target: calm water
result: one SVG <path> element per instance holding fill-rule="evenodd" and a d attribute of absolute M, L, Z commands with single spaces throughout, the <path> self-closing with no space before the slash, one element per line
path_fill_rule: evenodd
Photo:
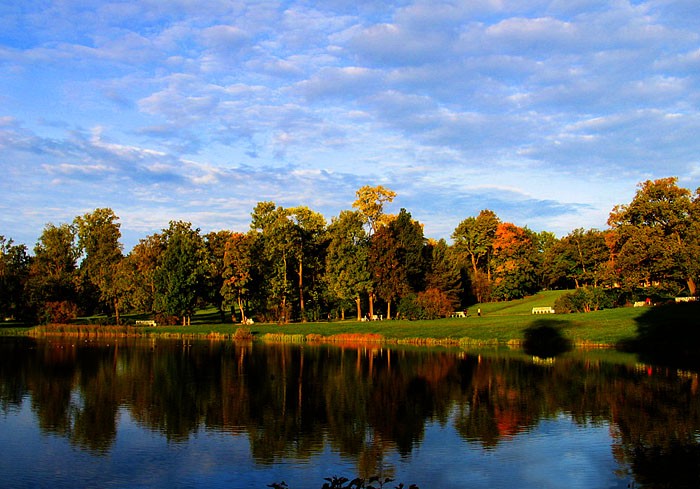
<path fill-rule="evenodd" d="M 97 342 L 0 338 L 0 487 L 185 488 L 260 488 L 284 480 L 293 488 L 319 489 L 325 477 L 383 475 L 422 488 L 517 488 L 700 487 L 700 401 L 697 373 L 635 363 L 635 358 L 609 352 L 570 352 L 550 362 L 540 361 L 521 352 L 474 353 L 438 350 L 392 350 L 371 348 L 248 344 L 184 341 L 147 341 Z"/>

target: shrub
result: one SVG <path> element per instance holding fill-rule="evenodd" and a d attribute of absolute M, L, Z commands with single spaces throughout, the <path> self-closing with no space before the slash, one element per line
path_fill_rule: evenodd
<path fill-rule="evenodd" d="M 333 476 L 333 477 L 323 479 L 326 481 L 320 489 L 381 489 L 388 486 L 394 480 L 390 478 L 382 478 L 375 476 L 368 479 L 358 478 L 352 480 L 342 477 Z M 281 483 L 273 483 L 266 486 L 274 489 L 290 489 L 286 482 L 282 481 Z M 400 482 L 394 489 L 403 489 L 407 486 Z M 418 485 L 412 484 L 405 489 L 419 489 Z"/>
<path fill-rule="evenodd" d="M 67 323 L 77 317 L 78 313 L 78 308 L 76 304 L 70 301 L 55 301 L 53 302 L 46 302 L 44 308 L 45 322 L 58 323 Z"/>
<path fill-rule="evenodd" d="M 435 319 L 445 317 L 449 317 L 455 306 L 445 293 L 436 288 L 430 288 L 423 292 L 419 292 L 416 298 L 416 302 L 421 311 L 423 319 Z"/>
<path fill-rule="evenodd" d="M 430 288 L 425 291 L 403 297 L 399 303 L 398 312 L 400 316 L 410 320 L 425 319 L 433 319 L 449 317 L 456 305 L 451 301 L 446 293 L 436 288 Z"/>
<path fill-rule="evenodd" d="M 414 294 L 410 294 L 401 298 L 398 307 L 397 312 L 399 316 L 406 319 L 413 320 L 421 319 L 422 315 L 422 311 L 420 306 L 417 301 L 417 296 Z"/>
<path fill-rule="evenodd" d="M 237 328 L 233 336 L 234 341 L 235 340 L 242 341 L 249 341 L 253 339 L 253 335 L 250 329 L 245 327 L 241 327 Z"/>
<path fill-rule="evenodd" d="M 620 293 L 616 290 L 612 289 L 592 288 L 579 288 L 572 292 L 562 295 L 555 301 L 554 308 L 557 313 L 588 312 L 617 307 L 619 305 Z"/>
<path fill-rule="evenodd" d="M 177 316 L 164 313 L 159 313 L 155 315 L 154 319 L 158 325 L 166 325 L 171 326 L 180 324 L 180 318 Z"/>

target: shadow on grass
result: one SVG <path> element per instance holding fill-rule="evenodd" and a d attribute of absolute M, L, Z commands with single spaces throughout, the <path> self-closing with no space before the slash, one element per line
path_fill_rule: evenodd
<path fill-rule="evenodd" d="M 191 321 L 192 324 L 215 324 L 232 323 L 230 316 L 227 317 L 226 312 L 222 312 L 215 310 L 209 310 L 205 312 L 201 312 L 192 316 Z"/>
<path fill-rule="evenodd" d="M 537 320 L 529 327 L 524 332 L 524 350 L 527 354 L 536 356 L 542 358 L 552 358 L 572 350 L 572 343 L 562 335 L 561 331 L 566 322 L 554 320 Z"/>
<path fill-rule="evenodd" d="M 646 363 L 690 370 L 700 370 L 700 303 L 672 303 L 650 308 L 637 319 L 637 336 L 620 342 L 618 348 L 624 351 L 635 353 L 639 356 L 639 360 Z"/>
<path fill-rule="evenodd" d="M 0 323 L 0 336 L 8 335 L 12 335 L 19 334 L 30 329 L 30 326 L 22 322 L 16 321 L 5 321 Z"/>

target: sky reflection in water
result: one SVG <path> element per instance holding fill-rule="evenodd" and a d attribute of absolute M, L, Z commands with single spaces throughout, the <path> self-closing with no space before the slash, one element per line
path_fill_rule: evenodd
<path fill-rule="evenodd" d="M 330 476 L 384 475 L 425 488 L 499 487 L 550 488 L 628 487 L 633 473 L 642 488 L 674 477 L 674 487 L 690 487 L 698 480 L 691 462 L 697 458 L 700 421 L 696 374 L 601 360 L 600 353 L 571 352 L 551 364 L 539 365 L 522 352 L 507 352 L 494 357 L 442 351 L 283 346 L 163 342 L 81 346 L 40 342 L 30 348 L 14 340 L 2 340 L 0 366 L 0 444 L 6 451 L 0 462 L 0 472 L 13 487 L 261 487 L 284 480 L 293 488 L 317 488 Z M 684 471 L 665 472 L 672 457 L 688 467 Z"/>

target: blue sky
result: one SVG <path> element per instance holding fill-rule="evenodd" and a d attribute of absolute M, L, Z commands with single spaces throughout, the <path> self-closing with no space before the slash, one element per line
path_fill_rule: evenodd
<path fill-rule="evenodd" d="M 0 234 L 32 248 L 46 223 L 60 224 L 99 207 L 111 207 L 120 218 L 126 252 L 141 238 L 167 227 L 169 220 L 187 220 L 204 232 L 223 229 L 247 231 L 254 204 L 267 199 L 284 206 L 306 205 L 330 218 L 352 205 L 358 187 L 384 184 L 399 194 L 387 211 L 404 208 L 425 225 L 426 237 L 448 238 L 460 221 L 489 207 L 503 220 L 562 236 L 579 227 L 604 229 L 612 206 L 630 202 L 639 181 L 677 175 L 680 185 L 693 190 L 700 185 L 700 4 L 695 0 L 555 0 L 383 1 L 65 0 L 0 1 Z"/>

